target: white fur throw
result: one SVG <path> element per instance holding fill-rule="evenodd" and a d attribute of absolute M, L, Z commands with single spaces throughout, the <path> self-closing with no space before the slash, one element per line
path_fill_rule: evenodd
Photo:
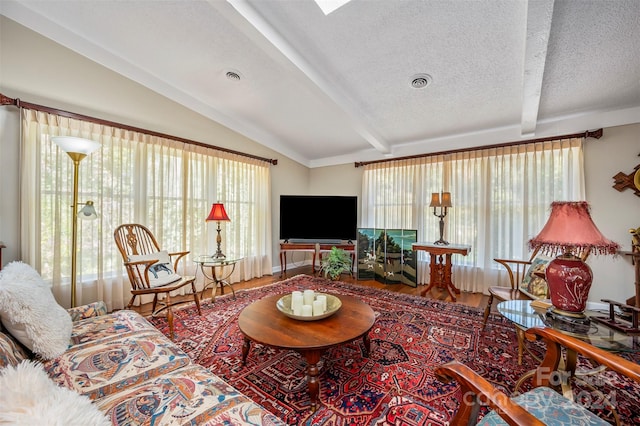
<path fill-rule="evenodd" d="M 29 361 L 24 361 L 16 367 L 6 367 L 0 371 L 0 424 L 29 425 L 86 425 L 99 426 L 111 424 L 108 420 L 88 398 L 64 387 L 58 387 L 48 376 L 40 364 Z"/>
<path fill-rule="evenodd" d="M 67 311 L 57 303 L 49 287 L 42 279 L 38 272 L 29 265 L 22 262 L 10 262 L 0 273 L 0 317 L 3 325 L 11 335 L 35 353 L 46 359 L 55 358 L 64 352 L 69 344 L 72 327 L 72 320 Z"/>

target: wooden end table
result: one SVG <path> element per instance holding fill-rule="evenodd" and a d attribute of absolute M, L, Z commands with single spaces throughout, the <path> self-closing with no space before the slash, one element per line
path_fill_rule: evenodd
<path fill-rule="evenodd" d="M 320 384 L 318 378 L 319 371 L 317 365 L 324 351 L 332 347 L 363 338 L 366 357 L 370 350 L 370 340 L 368 334 L 375 321 L 375 315 L 371 307 L 354 297 L 342 295 L 338 296 L 342 303 L 341 308 L 333 315 L 324 319 L 313 321 L 302 321 L 289 318 L 276 308 L 276 303 L 284 294 L 266 297 L 251 304 L 242 311 L 238 319 L 239 327 L 244 336 L 244 342 L 242 352 L 242 362 L 244 366 L 250 347 L 251 341 L 276 348 L 298 351 L 307 360 L 307 379 L 312 411 L 316 410 L 318 405 Z"/>
<path fill-rule="evenodd" d="M 472 250 L 470 245 L 441 244 L 419 243 L 412 244 L 413 251 L 427 251 L 430 255 L 430 281 L 428 287 L 419 293 L 423 296 L 429 292 L 434 287 L 446 289 L 450 296 L 453 302 L 457 302 L 456 294 L 460 294 L 460 290 L 454 284 L 452 278 L 452 264 L 451 260 L 452 254 L 460 254 L 465 256 Z"/>

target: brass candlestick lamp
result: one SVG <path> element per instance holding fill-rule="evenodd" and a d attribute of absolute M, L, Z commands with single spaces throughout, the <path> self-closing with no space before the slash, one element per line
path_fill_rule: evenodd
<path fill-rule="evenodd" d="M 217 259 L 223 259 L 227 257 L 222 253 L 221 248 L 221 234 L 220 221 L 230 221 L 230 218 L 228 216 L 222 203 L 214 203 L 208 217 L 207 216 L 206 221 L 213 221 L 217 222 L 217 237 L 216 235 L 217 251 L 213 257 Z"/>
<path fill-rule="evenodd" d="M 444 228 L 444 218 L 447 214 L 447 209 L 452 207 L 451 198 L 450 192 L 443 192 L 439 193 L 432 193 L 432 198 L 429 207 L 433 207 L 433 214 L 439 218 L 439 240 L 435 241 L 434 244 L 446 245 L 450 244 L 443 238 Z M 439 214 L 437 208 L 439 208 Z"/>

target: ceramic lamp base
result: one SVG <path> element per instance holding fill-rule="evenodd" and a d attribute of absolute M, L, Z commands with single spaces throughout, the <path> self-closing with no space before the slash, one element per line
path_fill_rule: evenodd
<path fill-rule="evenodd" d="M 589 292 L 592 282 L 592 272 L 590 267 L 577 257 L 569 255 L 562 255 L 552 260 L 547 267 L 545 272 L 546 280 L 548 284 L 551 302 L 555 312 L 562 315 L 579 318 L 584 316 L 584 312 L 588 298 Z"/>

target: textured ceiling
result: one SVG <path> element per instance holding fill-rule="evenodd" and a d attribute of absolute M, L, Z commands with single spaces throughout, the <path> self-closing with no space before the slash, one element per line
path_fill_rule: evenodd
<path fill-rule="evenodd" d="M 0 13 L 117 72 L 307 166 L 312 167 L 427 153 L 578 132 L 590 129 L 640 122 L 640 0 L 500 0 L 354 0 L 325 16 L 313 0 L 107 1 L 58 0 L 34 1 L 1 0 Z M 429 74 L 433 80 L 426 88 L 416 89 L 409 85 L 412 75 Z M 236 82 L 225 77 L 230 70 L 242 77 Z"/>

